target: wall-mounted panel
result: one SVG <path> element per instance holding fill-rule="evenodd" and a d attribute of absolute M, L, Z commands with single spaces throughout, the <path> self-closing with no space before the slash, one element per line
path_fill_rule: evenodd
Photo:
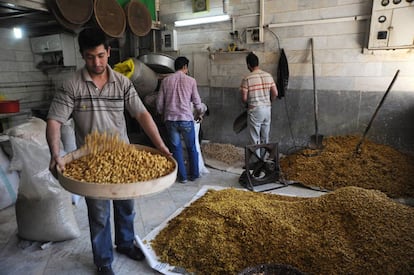
<path fill-rule="evenodd" d="M 374 0 L 373 5 L 370 30 L 368 49 L 389 49 L 410 48 L 414 48 L 414 1 L 390 0 Z"/>

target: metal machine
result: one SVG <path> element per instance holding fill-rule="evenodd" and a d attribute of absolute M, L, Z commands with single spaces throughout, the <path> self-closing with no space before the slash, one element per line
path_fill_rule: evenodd
<path fill-rule="evenodd" d="M 238 182 L 244 187 L 252 191 L 267 191 L 287 186 L 288 184 L 279 180 L 280 178 L 279 156 L 278 143 L 270 143 L 266 144 L 248 145 L 245 148 L 245 171 L 241 175 Z"/>

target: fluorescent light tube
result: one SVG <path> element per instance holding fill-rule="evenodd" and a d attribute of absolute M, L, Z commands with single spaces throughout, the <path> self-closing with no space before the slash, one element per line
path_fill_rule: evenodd
<path fill-rule="evenodd" d="M 17 39 L 21 39 L 23 37 L 23 33 L 21 28 L 15 27 L 13 29 L 14 37 Z"/>
<path fill-rule="evenodd" d="M 226 15 L 213 16 L 209 17 L 194 18 L 194 19 L 183 20 L 175 21 L 175 26 L 178 27 L 195 25 L 202 24 L 219 22 L 226 21 L 230 20 L 230 16 L 226 14 Z"/>

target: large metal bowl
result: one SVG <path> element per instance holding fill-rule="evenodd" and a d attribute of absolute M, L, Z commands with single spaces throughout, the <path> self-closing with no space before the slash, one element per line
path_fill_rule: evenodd
<path fill-rule="evenodd" d="M 101 199 L 130 199 L 145 195 L 156 193 L 162 191 L 170 186 L 175 182 L 177 175 L 177 162 L 171 157 L 166 157 L 175 164 L 175 168 L 173 172 L 162 177 L 151 180 L 131 183 L 115 184 L 108 183 L 108 184 L 85 182 L 81 182 L 65 176 L 63 175 L 61 170 L 58 168 L 58 179 L 63 188 L 70 192 L 83 196 Z M 65 164 L 86 155 L 89 153 L 86 149 L 82 148 L 68 154 L 63 157 Z M 161 154 L 158 150 L 150 147 L 139 145 L 135 145 L 137 149 L 152 152 L 157 154 Z"/>
<path fill-rule="evenodd" d="M 149 54 L 141 55 L 139 58 L 140 62 L 141 61 L 157 73 L 161 74 L 174 73 L 175 71 L 174 63 L 175 59 L 169 55 L 157 53 L 151 53 Z"/>

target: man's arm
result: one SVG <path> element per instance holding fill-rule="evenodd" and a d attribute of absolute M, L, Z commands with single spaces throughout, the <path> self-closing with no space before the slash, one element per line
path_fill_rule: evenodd
<path fill-rule="evenodd" d="M 274 86 L 271 86 L 270 93 L 271 91 L 271 100 L 272 102 L 277 98 L 278 92 L 276 85 L 272 85 Z"/>
<path fill-rule="evenodd" d="M 163 87 L 164 87 L 162 82 L 161 81 L 160 88 L 158 94 L 156 98 L 156 110 L 158 114 L 163 114 L 164 110 L 164 94 Z"/>
<path fill-rule="evenodd" d="M 248 97 L 248 90 L 246 89 L 241 89 L 240 92 L 241 90 L 241 95 L 242 95 L 241 99 L 243 103 L 247 103 Z"/>
<path fill-rule="evenodd" d="M 61 128 L 61 123 L 55 120 L 51 119 L 47 120 L 46 136 L 51 156 L 49 167 L 49 169 L 53 175 L 57 178 L 57 172 L 56 168 L 58 165 L 62 172 L 64 169 L 64 164 L 62 159 L 60 156 L 60 150 Z"/>
<path fill-rule="evenodd" d="M 157 127 L 151 115 L 148 111 L 144 111 L 137 114 L 135 117 L 138 122 L 150 139 L 156 148 L 160 151 L 166 155 L 172 155 L 171 153 L 165 144 L 160 135 Z"/>
<path fill-rule="evenodd" d="M 243 78 L 240 86 L 240 90 L 242 103 L 243 103 L 247 104 L 248 98 L 248 87 L 246 78 Z"/>

